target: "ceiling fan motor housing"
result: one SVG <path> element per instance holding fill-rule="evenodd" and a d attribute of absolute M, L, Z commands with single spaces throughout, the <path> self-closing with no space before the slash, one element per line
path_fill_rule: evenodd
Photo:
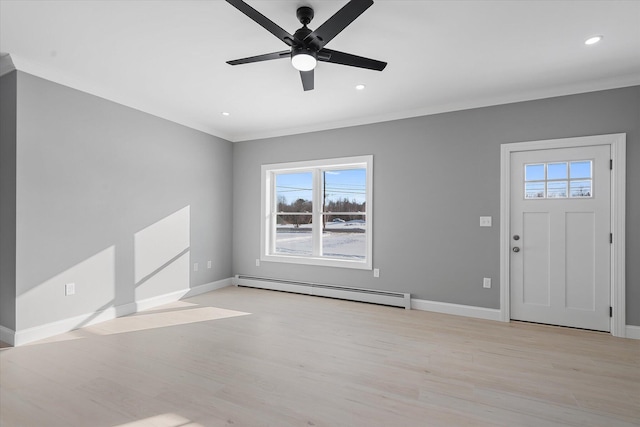
<path fill-rule="evenodd" d="M 296 15 L 298 19 L 302 24 L 306 26 L 310 23 L 314 16 L 314 12 L 312 8 L 310 7 L 305 6 L 298 8 L 296 12 Z"/>
<path fill-rule="evenodd" d="M 311 47 L 301 46 L 295 46 L 291 48 L 291 56 L 301 55 L 299 54 L 309 55 L 317 59 L 318 54 L 316 50 Z"/>
<path fill-rule="evenodd" d="M 304 40 L 311 32 L 312 34 L 312 30 L 307 27 L 306 28 L 306 25 L 298 29 L 294 34 L 294 44 L 300 44 L 299 42 Z"/>

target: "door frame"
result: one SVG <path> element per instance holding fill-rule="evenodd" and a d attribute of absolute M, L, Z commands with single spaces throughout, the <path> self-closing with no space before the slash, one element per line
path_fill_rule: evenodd
<path fill-rule="evenodd" d="M 549 149 L 583 147 L 597 145 L 610 145 L 613 168 L 611 179 L 611 223 L 610 228 L 613 235 L 613 242 L 611 246 L 610 299 L 612 310 L 610 329 L 612 335 L 618 337 L 626 337 L 625 290 L 625 229 L 626 185 L 626 133 L 610 134 L 501 144 L 501 153 L 500 242 L 500 320 L 504 322 L 510 322 L 510 260 L 511 186 L 510 178 L 511 174 L 511 153 L 516 152 Z"/>

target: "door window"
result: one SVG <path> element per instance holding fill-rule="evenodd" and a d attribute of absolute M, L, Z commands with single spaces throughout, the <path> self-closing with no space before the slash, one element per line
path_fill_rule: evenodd
<path fill-rule="evenodd" d="M 525 164 L 524 199 L 545 199 L 568 198 L 589 198 L 593 197 L 593 164 L 592 160 L 582 160 L 578 161 L 556 162 Z"/>

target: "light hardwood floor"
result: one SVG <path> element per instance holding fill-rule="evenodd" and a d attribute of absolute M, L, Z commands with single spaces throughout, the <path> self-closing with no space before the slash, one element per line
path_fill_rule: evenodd
<path fill-rule="evenodd" d="M 640 425 L 640 340 L 612 338 L 609 334 L 513 322 L 508 324 L 461 317 L 246 288 L 226 288 L 152 310 L 106 322 L 18 348 L 3 348 L 0 352 L 0 424 L 4 426 L 154 426 L 158 427 L 243 426 L 634 426 Z"/>

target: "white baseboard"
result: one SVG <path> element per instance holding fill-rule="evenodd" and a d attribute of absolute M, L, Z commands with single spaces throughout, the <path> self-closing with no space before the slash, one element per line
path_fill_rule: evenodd
<path fill-rule="evenodd" d="M 626 338 L 636 339 L 640 339 L 640 326 L 628 325 L 626 325 Z"/>
<path fill-rule="evenodd" d="M 4 54 L 0 56 L 0 77 L 11 72 L 16 70 L 16 68 L 14 64 L 10 55 L 8 54 Z M 7 341 L 1 340 L 5 342 Z"/>
<path fill-rule="evenodd" d="M 15 331 L 13 330 L 0 325 L 0 341 L 1 341 L 8 344 L 13 346 L 14 344 L 14 339 Z"/>
<path fill-rule="evenodd" d="M 218 281 L 175 292 L 141 300 L 135 303 L 136 307 L 135 312 L 143 311 L 162 305 L 177 301 L 181 299 L 201 294 L 229 286 L 232 286 L 232 278 L 229 278 Z"/>
<path fill-rule="evenodd" d="M 417 299 L 411 299 L 411 308 L 424 311 L 428 311 L 440 313 L 491 320 L 500 321 L 500 310 L 481 307 L 471 306 L 425 300 Z"/>
<path fill-rule="evenodd" d="M 108 320 L 146 310 L 165 304 L 177 301 L 184 298 L 193 296 L 219 289 L 232 285 L 232 278 L 222 280 L 142 300 L 114 307 L 110 307 L 100 311 L 81 315 L 22 330 L 16 331 L 0 326 L 0 340 L 17 347 L 35 341 L 47 338 Z"/>
<path fill-rule="evenodd" d="M 207 284 L 200 285 L 192 288 L 189 288 L 182 298 L 186 298 L 198 295 L 220 289 L 231 286 L 233 286 L 233 278 L 229 278 L 220 280 L 215 282 L 211 282 Z"/>
<path fill-rule="evenodd" d="M 165 304 L 233 285 L 233 278 L 228 278 L 222 280 L 167 294 L 154 297 L 115 307 L 111 307 L 101 311 L 82 315 L 34 327 L 19 331 L 15 331 L 0 325 L 0 340 L 12 346 L 18 346 L 74 330 L 83 327 L 146 310 Z M 500 321 L 500 310 L 441 302 L 417 299 L 411 299 L 411 308 L 413 309 L 489 320 Z M 626 338 L 635 339 L 640 339 L 640 326 L 626 325 Z"/>
<path fill-rule="evenodd" d="M 477 318 L 489 320 L 502 321 L 501 317 L 501 313 L 499 309 L 492 309 L 480 307 L 462 305 L 418 299 L 411 299 L 411 308 L 419 310 Z M 625 331 L 626 333 L 626 338 L 635 339 L 640 339 L 640 326 L 626 325 Z"/>
<path fill-rule="evenodd" d="M 134 302 L 120 306 L 112 307 L 96 312 L 88 313 L 57 321 L 21 330 L 15 331 L 13 345 L 17 347 L 32 342 L 47 338 L 108 320 L 134 313 L 136 305 Z"/>

